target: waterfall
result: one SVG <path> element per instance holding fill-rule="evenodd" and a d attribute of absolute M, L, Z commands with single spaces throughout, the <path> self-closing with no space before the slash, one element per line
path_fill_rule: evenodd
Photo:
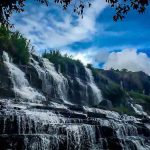
<path fill-rule="evenodd" d="M 45 69 L 53 79 L 54 80 L 54 84 L 57 84 L 53 86 L 56 87 L 56 88 L 59 98 L 65 101 L 69 100 L 68 99 L 67 96 L 68 82 L 66 78 L 60 73 L 57 72 L 54 66 L 54 64 L 53 64 L 47 59 L 43 59 L 43 64 Z"/>
<path fill-rule="evenodd" d="M 82 104 L 82 102 L 87 105 L 92 104 L 92 105 L 96 105 L 100 103 L 102 99 L 101 91 L 100 90 L 96 85 L 94 78 L 90 69 L 86 68 L 85 69 L 86 74 L 87 78 L 87 80 L 85 83 L 84 79 L 80 78 L 80 76 L 78 68 L 75 64 L 74 68 L 75 70 L 74 78 L 73 78 L 69 76 L 65 76 L 59 71 L 57 71 L 53 63 L 51 63 L 48 59 L 44 58 L 41 58 L 37 56 L 37 59 L 35 59 L 32 55 L 31 60 L 31 65 L 35 68 L 38 73 L 40 80 L 41 78 L 43 91 L 44 92 L 47 94 L 48 94 L 49 98 L 54 98 L 63 100 L 65 103 L 72 102 L 70 103 L 75 103 L 76 100 L 72 100 L 75 98 L 70 97 L 69 93 L 69 89 L 72 88 L 76 87 L 76 81 L 78 84 L 79 88 L 77 89 L 74 89 L 74 93 L 71 95 L 80 97 L 80 101 Z M 76 94 L 75 91 L 75 90 L 76 90 Z"/>
<path fill-rule="evenodd" d="M 148 116 L 147 115 L 146 111 L 145 113 L 142 106 L 138 104 L 131 104 L 131 106 L 137 114 L 142 115 Z"/>
<path fill-rule="evenodd" d="M 101 91 L 97 86 L 94 80 L 94 78 L 90 69 L 86 68 L 85 68 L 88 79 L 88 85 L 91 87 L 93 94 L 94 97 L 93 98 L 95 105 L 100 103 L 102 100 L 102 96 Z"/>
<path fill-rule="evenodd" d="M 31 102 L 36 102 L 34 101 L 41 103 L 39 102 L 44 101 L 46 100 L 44 96 L 41 94 L 35 89 L 31 87 L 28 81 L 25 76 L 25 73 L 19 69 L 16 65 L 11 62 L 9 57 L 7 53 L 5 52 L 3 52 L 3 59 L 4 63 L 7 67 L 10 73 L 11 79 L 13 83 L 13 89 L 17 97 L 27 100 L 29 100 Z"/>
<path fill-rule="evenodd" d="M 0 149 L 5 150 L 5 149 L 34 150 L 108 150 L 116 149 L 129 150 L 150 150 L 150 143 L 149 139 L 150 135 L 150 123 L 147 116 L 145 117 L 147 122 L 146 123 L 140 118 L 136 118 L 132 116 L 124 115 L 120 115 L 119 113 L 92 107 L 87 103 L 99 104 L 102 99 L 101 91 L 96 84 L 91 70 L 87 68 L 82 68 L 83 70 L 77 66 L 67 70 L 68 74 L 66 75 L 55 69 L 55 65 L 47 59 L 39 58 L 36 59 L 31 57 L 30 68 L 33 72 L 31 73 L 36 76 L 37 81 L 42 80 L 42 92 L 48 97 L 49 105 L 43 103 L 46 99 L 38 90 L 30 86 L 25 74 L 19 67 L 12 62 L 8 54 L 4 51 L 3 56 L 3 60 L 8 72 L 9 72 L 11 80 L 13 84 L 13 90 L 16 95 L 16 99 L 20 98 L 23 102 L 17 103 L 13 98 L 7 99 L 0 99 L 0 142 Z M 141 105 L 134 104 L 133 109 L 139 114 L 146 115 Z M 65 101 L 65 103 L 61 103 L 57 101 L 50 101 L 53 95 L 56 98 L 61 99 Z M 72 97 L 68 97 L 70 88 L 75 98 L 73 102 Z M 86 77 L 81 77 L 83 71 Z M 73 77 L 68 73 L 73 72 Z M 81 106 L 81 101 L 86 103 Z M 25 105 L 29 103 L 29 105 Z"/>
<path fill-rule="evenodd" d="M 39 75 L 39 77 L 42 81 L 43 92 L 46 92 L 50 97 L 51 98 L 62 99 L 60 100 L 66 101 L 68 100 L 67 96 L 68 88 L 68 82 L 66 78 L 59 72 L 59 73 L 57 72 L 54 66 L 55 65 L 51 63 L 48 59 L 44 58 L 40 60 L 42 64 L 42 68 L 37 61 L 32 58 L 33 63 L 32 61 L 31 65 L 34 67 L 35 67 Z"/>
<path fill-rule="evenodd" d="M 146 142 L 143 135 L 141 136 L 138 132 L 138 126 L 135 125 L 134 117 L 129 119 L 131 119 L 128 123 L 127 118 L 125 118 L 126 123 L 119 119 L 120 118 L 120 114 L 113 114 L 113 112 L 105 110 L 90 108 L 86 108 L 86 110 L 92 112 L 96 112 L 100 114 L 109 114 L 111 113 L 115 116 L 112 118 L 88 118 L 87 120 L 81 119 L 82 123 L 79 123 L 79 119 L 69 117 L 70 112 L 67 117 L 65 117 L 59 113 L 55 113 L 50 110 L 34 109 L 28 109 L 28 108 L 21 110 L 15 110 L 11 104 L 9 109 L 4 111 L 2 114 L 0 111 L 0 118 L 1 130 L 0 132 L 3 133 L 0 138 L 2 137 L 5 139 L 8 135 L 9 139 L 7 140 L 10 143 L 14 141 L 15 142 L 9 145 L 9 149 L 13 149 L 16 145 L 16 147 L 20 144 L 24 144 L 26 149 L 27 150 L 58 150 L 62 149 L 71 150 L 107 150 L 115 149 L 130 150 L 149 150 L 150 146 L 150 143 Z M 22 137 L 24 138 L 21 140 L 18 141 L 18 139 Z M 149 132 L 148 128 L 146 132 Z M 130 123 L 132 120 L 134 122 Z M 129 116 L 124 116 L 125 117 Z"/>

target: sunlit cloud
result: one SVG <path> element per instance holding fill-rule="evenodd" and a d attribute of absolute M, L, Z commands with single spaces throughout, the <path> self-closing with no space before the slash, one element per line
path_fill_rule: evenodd
<path fill-rule="evenodd" d="M 110 53 L 109 52 L 107 49 L 101 49 L 96 47 L 92 47 L 87 49 L 75 51 L 71 50 L 73 49 L 66 48 L 64 48 L 68 50 L 65 50 L 61 51 L 63 55 L 64 54 L 66 53 L 72 55 L 73 59 L 78 60 L 80 60 L 84 65 L 91 64 L 95 67 L 99 67 L 99 64 L 104 63 L 107 59 Z"/>
<path fill-rule="evenodd" d="M 126 49 L 124 50 L 123 50 L 119 52 L 114 52 L 110 53 L 110 54 L 106 62 L 103 67 L 103 68 L 107 70 L 112 68 L 115 69 L 120 69 L 118 70 L 126 69 L 130 71 L 136 72 L 138 71 L 142 71 L 149 75 L 150 75 L 150 57 L 148 57 L 146 53 L 140 52 L 139 52 L 135 49 Z"/>

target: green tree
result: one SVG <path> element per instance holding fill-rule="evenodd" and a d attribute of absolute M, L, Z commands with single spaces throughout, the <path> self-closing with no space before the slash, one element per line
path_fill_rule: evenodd
<path fill-rule="evenodd" d="M 25 38 L 18 32 L 13 32 L 9 30 L 9 29 L 3 26 L 0 26 L 0 49 L 8 52 L 13 58 L 16 63 L 20 63 L 24 64 L 28 63 L 29 59 L 30 43 L 30 41 L 29 41 Z"/>
<path fill-rule="evenodd" d="M 92 69 L 93 68 L 92 64 L 87 64 L 87 68 Z"/>
<path fill-rule="evenodd" d="M 83 64 L 78 60 L 75 60 L 72 58 L 73 57 L 67 54 L 62 55 L 64 54 L 60 54 L 62 53 L 58 50 L 50 50 L 49 52 L 45 51 L 42 56 L 45 58 L 46 58 L 51 62 L 55 64 L 55 65 L 57 69 L 59 65 L 61 69 L 62 74 L 63 73 L 66 73 L 67 69 L 71 67 L 76 65 L 77 66 L 81 68 L 83 68 Z"/>

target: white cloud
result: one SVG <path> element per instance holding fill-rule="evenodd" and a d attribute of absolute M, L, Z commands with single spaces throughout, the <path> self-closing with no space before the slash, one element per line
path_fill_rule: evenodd
<path fill-rule="evenodd" d="M 68 49 L 64 51 L 60 51 L 64 54 L 66 53 L 72 55 L 74 59 L 76 59 L 77 61 L 77 59 L 81 61 L 84 65 L 91 64 L 96 67 L 100 67 L 99 66 L 100 63 L 104 63 L 107 59 L 109 55 L 109 51 L 105 49 L 101 49 L 96 47 L 92 47 L 87 49 L 75 51 L 71 50 L 73 49 L 66 48 L 64 49 Z"/>
<path fill-rule="evenodd" d="M 91 8 L 87 8 L 84 15 L 84 18 L 78 17 L 75 20 L 75 17 L 71 16 L 71 14 L 64 12 L 66 11 L 61 11 L 61 8 L 59 8 L 59 16 L 54 15 L 53 13 L 48 10 L 52 8 L 40 7 L 34 7 L 34 9 L 29 10 L 23 15 L 16 16 L 12 19 L 15 24 L 16 29 L 22 32 L 27 38 L 31 39 L 32 43 L 35 45 L 38 50 L 48 48 L 58 48 L 66 46 L 71 44 L 75 42 L 91 39 L 91 37 L 96 31 L 96 19 L 97 17 L 107 5 L 105 1 L 94 0 Z M 55 12 L 58 8 L 57 9 L 53 8 Z M 17 22 L 18 17 L 19 17 L 19 21 Z"/>
<path fill-rule="evenodd" d="M 94 57 L 94 56 L 96 52 L 95 50 L 93 54 L 93 50 L 92 52 L 91 49 L 82 50 L 76 51 L 71 50 L 70 48 L 70 51 L 68 47 L 68 49 L 64 51 L 60 51 L 64 54 L 66 53 L 72 56 L 74 58 L 72 59 L 79 60 L 85 65 L 90 64 L 94 64 L 94 59 L 93 61 Z"/>
<path fill-rule="evenodd" d="M 140 52 L 138 53 L 136 49 L 126 49 L 124 50 L 123 50 L 119 52 L 114 52 L 110 53 L 110 54 L 107 61 L 106 62 L 103 67 L 103 68 L 107 70 L 112 68 L 121 70 L 125 68 L 126 69 L 130 71 L 136 72 L 137 71 L 142 71 L 149 75 L 150 75 L 150 59 L 147 55 L 146 53 Z"/>

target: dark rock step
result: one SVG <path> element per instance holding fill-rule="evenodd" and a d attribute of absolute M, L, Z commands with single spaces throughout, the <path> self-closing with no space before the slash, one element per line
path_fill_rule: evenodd
<path fill-rule="evenodd" d="M 98 124 L 97 125 L 94 121 L 92 124 L 88 124 L 88 122 L 82 123 L 67 123 L 59 124 L 61 123 L 55 124 L 54 124 L 47 122 L 46 124 L 41 122 L 35 122 L 32 120 L 22 120 L 26 122 L 22 122 L 21 119 L 19 123 L 17 120 L 13 121 L 9 120 L 5 120 L 5 125 L 3 121 L 1 122 L 1 127 L 0 134 L 38 134 L 56 134 L 57 132 L 58 136 L 60 134 L 66 135 L 68 131 L 68 127 L 72 127 L 76 126 L 80 131 L 84 131 L 87 130 L 86 127 L 93 128 L 94 128 L 95 132 L 96 135 L 99 136 L 107 138 L 108 137 L 117 137 L 117 129 L 115 129 L 111 126 L 106 126 Z M 120 132 L 125 135 L 132 136 L 137 136 L 136 132 L 133 132 L 131 127 L 131 129 L 123 130 L 123 128 L 118 132 Z M 149 131 L 145 129 L 143 133 L 141 129 L 139 133 L 138 131 L 138 136 L 140 135 L 144 136 L 148 136 L 147 134 Z"/>
<path fill-rule="evenodd" d="M 93 118 L 107 118 L 106 115 L 107 114 L 102 114 L 94 112 L 87 112 L 87 116 Z"/>
<path fill-rule="evenodd" d="M 71 118 L 86 119 L 87 119 L 87 114 L 80 112 L 71 111 L 68 109 L 60 108 L 56 108 L 48 106 L 31 106 L 27 109 L 32 110 L 34 110 L 34 108 L 36 112 L 36 108 L 38 111 L 38 109 L 43 110 L 49 110 L 49 111 L 54 113 L 57 114 L 62 115 L 64 117 Z M 23 113 L 21 109 L 16 107 L 14 109 L 19 111 L 19 109 L 21 113 Z M 6 110 L 0 110 L 1 113 L 3 113 L 3 111 L 8 111 Z"/>
<path fill-rule="evenodd" d="M 77 105 L 73 105 L 65 104 L 68 108 L 69 109 L 74 111 L 85 112 L 85 110 L 83 106 Z"/>
<path fill-rule="evenodd" d="M 5 134 L 10 134 L 17 133 L 15 134 L 28 133 L 50 133 L 48 134 L 55 132 L 59 128 L 62 126 L 66 126 L 64 127 L 76 125 L 80 127 L 81 126 L 86 126 L 86 125 L 98 127 L 99 131 L 103 130 L 102 131 L 105 137 L 110 136 L 115 136 L 117 129 L 113 128 L 113 126 L 114 122 L 112 125 L 110 123 L 109 127 L 100 124 L 106 121 L 108 122 L 108 120 L 102 119 L 98 119 L 89 118 L 85 119 L 71 118 L 64 118 L 64 122 L 60 120 L 60 122 L 56 123 L 51 122 L 47 120 L 47 122 L 45 122 L 38 120 L 34 120 L 34 118 L 30 118 L 30 117 L 25 115 L 25 114 L 18 113 L 18 111 L 17 110 L 17 114 L 6 114 L 8 113 L 1 114 L 0 118 L 0 122 L 1 126 L 0 134 L 7 133 Z M 145 125 L 141 123 L 142 124 L 133 124 L 131 127 L 134 126 L 132 127 L 137 128 L 137 134 L 140 135 L 147 137 L 150 137 L 150 131 Z M 122 123 L 122 126 L 118 126 L 122 131 L 125 135 L 130 135 L 128 136 L 135 135 L 136 135 L 136 133 L 135 131 L 134 133 L 130 127 L 130 123 L 128 127 L 128 124 L 124 125 Z M 117 122 L 115 122 L 116 124 L 117 126 Z"/>
<path fill-rule="evenodd" d="M 100 150 L 108 150 L 106 140 L 102 138 L 97 141 L 92 141 L 92 139 L 87 139 L 90 137 L 80 137 L 80 143 L 76 138 L 78 137 L 72 136 L 67 136 L 69 137 L 63 136 L 52 136 L 44 134 L 43 135 L 39 134 L 36 135 L 0 135 L 0 146 L 1 150 L 11 149 L 12 150 L 26 150 L 24 149 L 31 150 L 53 150 L 78 150 L 76 149 L 85 150 L 91 150 L 92 146 L 96 146 L 99 147 Z"/>
<path fill-rule="evenodd" d="M 81 150 L 91 150 L 91 148 L 94 144 L 94 147 L 96 147 L 100 150 L 123 150 L 125 149 L 140 150 L 140 147 L 143 148 L 141 147 L 145 148 L 150 145 L 149 141 L 147 140 L 144 146 L 140 140 L 138 141 L 139 145 L 136 145 L 134 138 L 124 139 L 109 137 L 105 138 L 99 137 L 92 137 L 95 139 L 89 139 L 91 138 L 87 135 L 82 136 L 82 134 L 81 133 L 80 137 L 77 137 L 77 135 L 69 135 L 65 136 L 59 135 L 55 136 L 46 134 L 34 134 L 36 135 L 31 134 L 17 135 L 13 134 L 11 135 L 0 135 L 0 146 L 1 150 L 11 149 L 12 150 L 23 150 L 27 149 L 28 150 L 36 150 L 34 149 L 43 150 L 44 147 L 45 149 L 46 150 L 66 150 L 64 149 L 73 150 L 77 150 L 77 148 Z M 80 142 L 78 142 L 78 138 L 79 138 L 80 138 Z"/>
<path fill-rule="evenodd" d="M 86 112 L 83 107 L 84 106 L 72 105 L 67 105 L 69 106 L 68 109 L 60 108 L 56 108 L 49 106 L 32 106 L 31 109 L 35 108 L 38 109 L 48 110 L 52 111 L 57 114 L 61 114 L 65 117 L 78 118 L 86 119 L 87 117 L 98 118 L 107 118 L 106 114 L 103 114 L 95 112 Z"/>
<path fill-rule="evenodd" d="M 127 150 L 125 149 L 129 150 L 127 149 L 134 150 L 139 150 L 143 149 L 144 150 L 148 150 L 150 146 L 150 139 L 148 138 L 149 139 L 142 137 L 144 138 L 137 136 L 138 137 L 134 137 L 130 136 L 132 137 L 118 138 L 113 138 L 111 137 L 107 139 L 108 146 L 109 150 L 123 150 L 121 149 L 125 150 L 123 149 Z"/>

